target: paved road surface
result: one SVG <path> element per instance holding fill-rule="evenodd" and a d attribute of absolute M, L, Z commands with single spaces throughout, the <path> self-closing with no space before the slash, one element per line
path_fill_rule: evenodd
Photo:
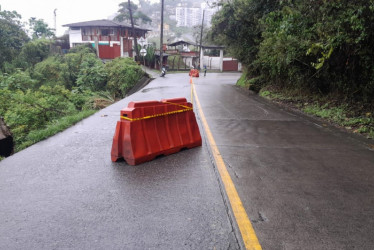
<path fill-rule="evenodd" d="M 244 246 L 223 192 L 217 172 L 212 164 L 208 143 L 199 117 L 199 126 L 204 138 L 202 147 L 184 151 L 137 166 L 129 166 L 124 162 L 114 163 L 110 162 L 110 149 L 116 122 L 119 118 L 119 110 L 134 100 L 159 100 L 163 98 L 185 97 L 190 98 L 190 86 L 187 74 L 169 74 L 164 78 L 157 78 L 141 91 L 101 111 L 59 134 L 39 143 L 0 162 L 0 249 L 237 249 Z M 244 93 L 233 86 L 239 75 L 231 73 L 208 75 L 195 80 L 196 91 L 209 125 L 223 158 L 263 249 L 374 249 L 374 152 L 364 145 L 370 141 L 363 141 L 300 115 L 279 108 L 255 96 Z"/>

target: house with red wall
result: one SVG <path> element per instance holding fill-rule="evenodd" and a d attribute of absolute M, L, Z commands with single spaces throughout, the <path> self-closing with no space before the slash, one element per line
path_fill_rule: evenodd
<path fill-rule="evenodd" d="M 98 48 L 98 56 L 102 59 L 113 59 L 117 57 L 133 57 L 134 53 L 133 49 L 134 45 L 134 37 L 137 39 L 141 37 L 145 38 L 146 34 L 150 30 L 134 26 L 135 32 L 133 34 L 131 25 L 110 20 L 95 20 L 93 21 L 81 22 L 62 25 L 65 27 L 69 27 L 69 36 L 70 48 L 81 44 L 90 43 L 93 47 Z"/>

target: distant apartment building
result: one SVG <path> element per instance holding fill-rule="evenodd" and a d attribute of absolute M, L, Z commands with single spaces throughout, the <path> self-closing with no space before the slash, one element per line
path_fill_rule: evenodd
<path fill-rule="evenodd" d="M 211 26 L 211 19 L 213 15 L 217 10 L 218 9 L 212 9 L 208 7 L 205 3 L 202 3 L 200 7 L 201 8 L 195 8 L 197 7 L 192 8 L 180 6 L 176 7 L 176 15 L 177 27 L 190 27 L 198 25 L 201 25 L 202 22 L 203 12 L 205 9 L 204 18 L 204 25 Z"/>
<path fill-rule="evenodd" d="M 201 22 L 201 9 L 199 8 L 192 8 L 180 7 L 176 7 L 176 15 L 177 27 L 191 27 L 197 25 L 199 25 L 199 22 Z"/>

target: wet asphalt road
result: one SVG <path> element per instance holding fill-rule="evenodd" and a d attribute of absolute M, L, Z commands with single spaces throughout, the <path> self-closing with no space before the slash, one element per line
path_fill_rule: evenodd
<path fill-rule="evenodd" d="M 206 146 L 182 151 L 178 153 L 136 166 L 130 166 L 123 162 L 112 163 L 110 154 L 116 123 L 119 119 L 120 112 L 130 101 L 159 100 L 163 98 L 190 97 L 190 87 L 188 75 L 183 73 L 183 80 L 170 76 L 154 80 L 144 89 L 86 119 L 65 131 L 32 146 L 0 162 L 0 249 L 238 249 L 239 245 L 227 212 Z"/>
<path fill-rule="evenodd" d="M 120 109 L 126 107 L 129 101 L 158 100 L 165 98 L 186 97 L 190 99 L 189 77 L 185 74 L 169 74 L 164 78 L 157 78 L 142 90 L 86 119 L 69 129 L 16 154 L 0 162 L 0 249 L 237 249 L 244 246 L 221 190 L 220 181 L 212 163 L 204 131 L 199 121 L 199 125 L 203 138 L 203 146 L 164 157 L 136 166 L 130 166 L 123 162 L 111 163 L 110 158 L 111 143 Z M 210 128 L 261 244 L 264 249 L 374 249 L 374 153 L 366 145 L 369 141 L 359 139 L 296 113 L 281 109 L 256 96 L 245 93 L 233 86 L 240 75 L 234 73 L 208 74 L 195 80 L 195 87 Z"/>
<path fill-rule="evenodd" d="M 374 249 L 374 160 L 373 141 L 353 136 L 303 115 L 285 110 L 258 97 L 241 91 L 229 85 L 223 85 L 216 88 L 216 82 L 200 78 L 196 83 L 197 92 L 211 130 L 261 244 L 264 249 Z"/>

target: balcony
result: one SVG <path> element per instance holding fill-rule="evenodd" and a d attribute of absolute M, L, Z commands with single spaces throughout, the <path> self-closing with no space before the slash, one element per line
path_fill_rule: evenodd
<path fill-rule="evenodd" d="M 102 36 L 88 35 L 83 35 L 82 37 L 82 41 L 93 41 L 95 40 L 95 36 L 96 37 L 100 38 L 97 40 L 102 41 L 115 41 L 119 42 L 120 41 L 119 36 L 115 35 L 105 36 L 100 35 Z"/>

